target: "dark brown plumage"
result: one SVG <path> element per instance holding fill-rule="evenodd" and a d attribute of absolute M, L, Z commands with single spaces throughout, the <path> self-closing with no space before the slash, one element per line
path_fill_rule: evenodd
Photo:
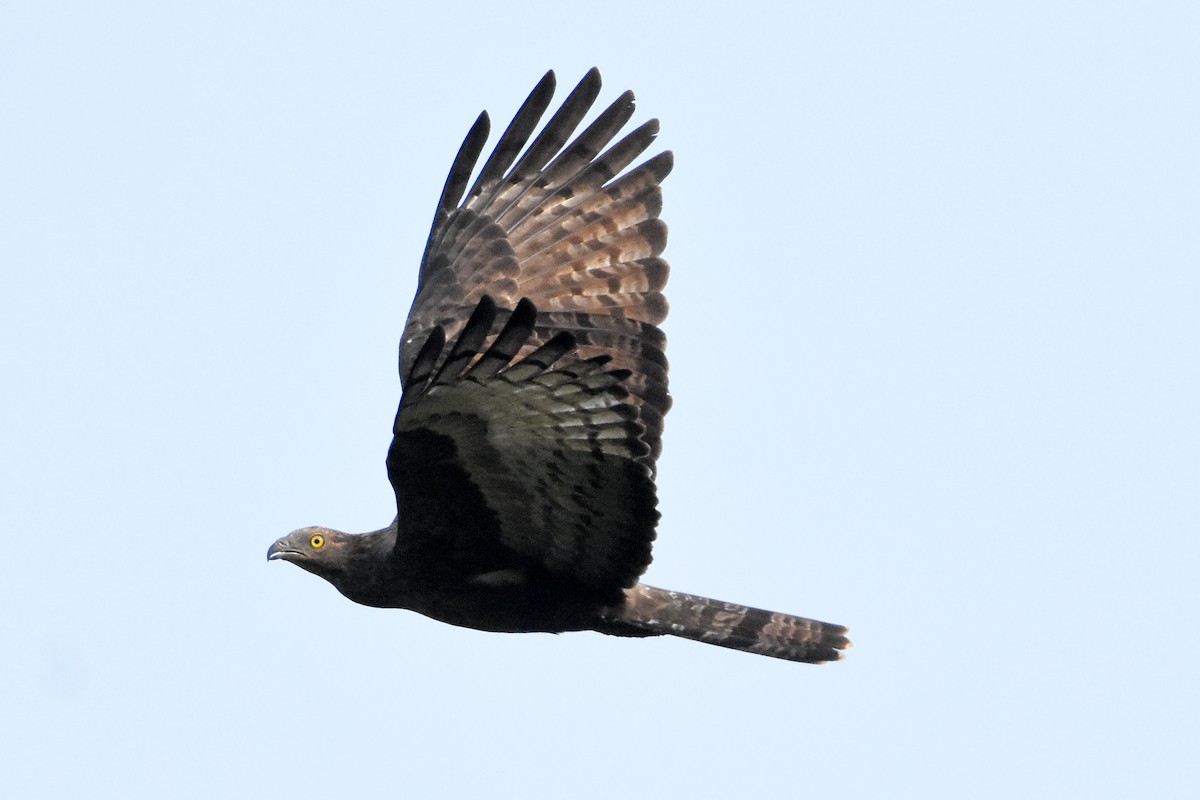
<path fill-rule="evenodd" d="M 658 516 L 654 480 L 664 415 L 670 407 L 664 337 L 657 325 L 665 318 L 667 266 L 659 257 L 666 243 L 660 184 L 673 166 L 667 151 L 620 175 L 654 141 L 658 123 L 652 120 L 610 145 L 634 111 L 633 94 L 625 92 L 572 141 L 571 137 L 599 94 L 600 74 L 592 69 L 535 137 L 532 133 L 550 104 L 555 80 L 549 72 L 530 95 L 467 190 L 488 133 L 488 115 L 481 114 L 460 148 L 438 204 L 400 349 L 401 399 L 386 463 L 399 514 L 391 526 L 367 534 L 348 534 L 318 526 L 295 531 L 272 544 L 267 558 L 288 560 L 328 580 L 350 599 L 371 606 L 407 608 L 454 625 L 504 632 L 592 630 L 627 636 L 669 634 L 795 661 L 834 660 L 849 643 L 839 626 L 649 587 L 637 581 L 649 564 Z"/>

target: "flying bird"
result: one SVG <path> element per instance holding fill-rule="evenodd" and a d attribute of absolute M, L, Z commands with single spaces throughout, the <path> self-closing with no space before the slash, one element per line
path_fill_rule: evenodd
<path fill-rule="evenodd" d="M 659 128 L 653 119 L 613 142 L 634 113 L 634 94 L 625 92 L 573 137 L 600 93 L 600 74 L 592 68 L 535 136 L 555 90 L 553 71 L 542 77 L 470 184 L 490 129 L 486 111 L 479 116 L 459 149 L 437 205 L 398 354 L 402 393 L 386 464 L 399 512 L 392 524 L 370 533 L 350 534 L 324 527 L 303 527 L 272 543 L 267 559 L 289 561 L 331 582 L 346 598 L 370 606 L 409 609 L 449 624 L 498 632 L 557 632 L 588 630 L 622 636 L 671 635 L 782 659 L 813 663 L 838 659 L 849 643 L 842 626 L 648 586 L 638 581 L 649 564 L 658 519 L 655 480 L 665 413 L 669 410 L 664 335 L 659 327 L 667 313 L 661 183 L 674 165 L 669 150 L 626 170 L 653 143 Z"/>

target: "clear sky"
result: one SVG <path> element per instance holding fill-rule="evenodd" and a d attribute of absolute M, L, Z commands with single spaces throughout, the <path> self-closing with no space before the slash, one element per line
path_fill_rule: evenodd
<path fill-rule="evenodd" d="M 1196 619 L 1200 598 L 1200 115 L 1200 5 L 1145 2 L 598 4 L 203 3 L 12 3 L 0 8 L 0 500 L 5 525 L 0 725 L 8 797 L 810 797 L 1194 797 L 1200 794 Z M 649 583 L 847 624 L 856 644 L 844 663 L 814 668 L 668 639 L 620 640 L 594 634 L 505 636 L 449 628 L 405 612 L 359 608 L 296 567 L 264 561 L 273 539 L 305 523 L 368 531 L 394 515 L 383 464 L 398 393 L 394 354 L 436 198 L 462 135 L 482 107 L 502 126 L 546 68 L 558 70 L 561 96 L 593 64 L 605 74 L 604 104 L 628 87 L 639 94 L 638 122 L 657 115 L 677 166 L 665 186 L 673 396 L 660 471 L 662 523 Z"/>

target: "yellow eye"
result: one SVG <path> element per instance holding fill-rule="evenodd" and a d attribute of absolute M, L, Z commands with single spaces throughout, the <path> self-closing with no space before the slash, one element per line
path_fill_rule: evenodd
<path fill-rule="evenodd" d="M 313 536 L 310 541 L 311 546 L 315 549 L 319 549 L 323 547 L 325 543 L 325 538 L 321 535 L 318 534 Z"/>

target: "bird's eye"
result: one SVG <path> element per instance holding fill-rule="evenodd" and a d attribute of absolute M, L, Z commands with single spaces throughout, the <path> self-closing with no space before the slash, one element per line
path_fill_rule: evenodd
<path fill-rule="evenodd" d="M 322 548 L 325 543 L 325 538 L 321 535 L 318 534 L 313 536 L 310 540 L 310 544 L 314 549 L 318 549 Z"/>

